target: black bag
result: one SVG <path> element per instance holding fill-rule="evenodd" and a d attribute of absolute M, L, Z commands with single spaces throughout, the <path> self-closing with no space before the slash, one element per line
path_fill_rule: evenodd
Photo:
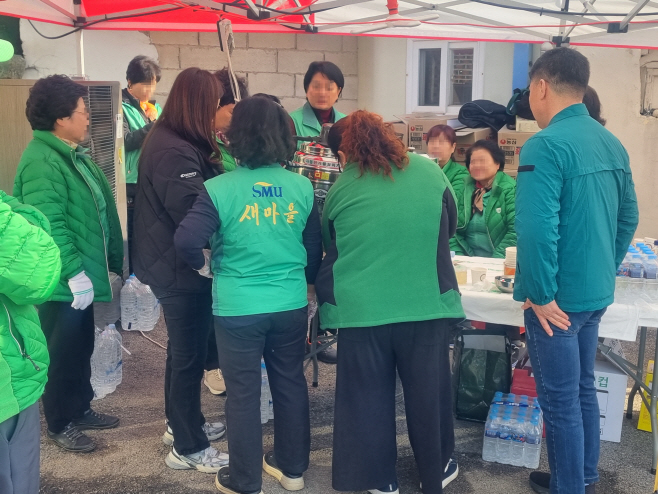
<path fill-rule="evenodd" d="M 506 110 L 508 115 L 513 118 L 513 117 L 518 116 L 524 119 L 531 120 L 535 120 L 534 116 L 530 107 L 529 100 L 529 94 L 530 92 L 528 88 L 522 89 L 514 89 L 513 95 L 509 102 Z"/>
<path fill-rule="evenodd" d="M 510 118 L 513 122 L 514 118 L 509 116 L 504 106 L 488 100 L 477 100 L 472 102 L 466 103 L 462 106 L 459 112 L 458 119 L 463 125 L 472 128 L 478 128 L 489 127 L 496 132 L 502 128 L 507 123 L 511 123 Z"/>
<path fill-rule="evenodd" d="M 509 393 L 512 381 L 511 345 L 504 330 L 462 330 L 456 335 L 455 340 L 453 358 L 453 394 L 455 414 L 458 419 L 481 422 L 485 422 L 488 414 L 490 405 L 496 392 Z"/>

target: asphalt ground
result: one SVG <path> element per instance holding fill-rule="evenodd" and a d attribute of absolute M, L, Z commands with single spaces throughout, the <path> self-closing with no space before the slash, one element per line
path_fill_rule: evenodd
<path fill-rule="evenodd" d="M 91 404 L 96 410 L 121 417 L 120 428 L 107 431 L 88 431 L 99 445 L 94 452 L 86 454 L 66 453 L 47 441 L 45 424 L 42 419 L 41 478 L 41 492 L 45 494 L 135 494 L 139 493 L 168 494 L 215 493 L 214 476 L 193 471 L 174 471 L 165 466 L 164 459 L 169 450 L 160 440 L 164 430 L 163 385 L 165 351 L 135 332 L 122 332 L 124 345 L 133 355 L 124 354 L 123 382 L 113 394 Z M 602 442 L 600 464 L 601 481 L 597 487 L 598 494 L 652 494 L 654 478 L 649 473 L 652 451 L 651 434 L 635 430 L 641 400 L 636 397 L 633 420 L 624 420 L 621 443 Z M 528 485 L 528 469 L 481 461 L 483 425 L 456 420 L 456 452 L 460 469 L 459 477 L 444 491 L 448 494 L 471 493 L 506 494 L 523 494 L 532 492 Z M 335 370 L 333 366 L 320 364 L 320 380 L 317 389 L 310 386 L 310 368 L 307 373 L 310 395 L 312 434 L 310 467 L 305 476 L 306 494 L 322 494 L 332 492 L 331 482 L 332 432 Z M 404 416 L 404 406 L 402 402 L 398 406 L 398 474 L 401 494 L 420 494 L 419 478 L 409 443 Z M 203 386 L 202 407 L 207 419 L 225 422 L 223 397 L 212 396 Z M 264 473 L 263 493 L 268 494 L 282 494 L 286 492 L 273 478 Z M 162 319 L 148 336 L 166 345 L 166 330 Z M 274 440 L 271 422 L 263 427 L 264 451 L 271 449 Z M 637 344 L 624 342 L 623 346 L 627 357 L 636 357 Z M 657 333 L 651 332 L 648 339 L 648 353 L 653 353 Z M 227 452 L 227 441 L 221 440 L 212 444 L 219 449 Z M 548 469 L 544 445 L 540 468 Z"/>

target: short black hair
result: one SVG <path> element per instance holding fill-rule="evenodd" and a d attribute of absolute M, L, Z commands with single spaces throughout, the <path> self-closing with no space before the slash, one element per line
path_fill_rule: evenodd
<path fill-rule="evenodd" d="M 572 49 L 562 47 L 555 48 L 543 54 L 533 65 L 530 71 L 530 80 L 533 81 L 538 78 L 543 79 L 549 83 L 557 94 L 570 93 L 582 97 L 587 89 L 590 75 L 590 65 L 588 59 L 580 53 Z"/>
<path fill-rule="evenodd" d="M 269 99 L 278 104 L 281 105 L 281 101 L 280 100 L 277 96 L 265 93 L 258 93 L 253 95 L 253 97 L 261 97 Z"/>
<path fill-rule="evenodd" d="M 503 171 L 505 163 L 505 154 L 499 147 L 495 141 L 487 140 L 478 140 L 466 152 L 465 164 L 467 169 L 469 169 L 471 160 L 472 153 L 477 150 L 485 150 L 489 152 L 494 162 L 499 165 L 499 171 Z"/>
<path fill-rule="evenodd" d="M 338 66 L 331 62 L 325 61 L 315 61 L 310 64 L 303 81 L 305 92 L 307 92 L 312 79 L 318 73 L 325 75 L 329 80 L 335 83 L 341 91 L 344 87 L 344 77 L 342 72 Z"/>
<path fill-rule="evenodd" d="M 235 98 L 230 81 L 230 74 L 227 67 L 222 69 L 214 73 L 214 74 L 221 84 L 223 88 L 223 95 L 219 102 L 220 106 L 223 106 L 231 104 L 235 104 Z M 236 75 L 237 84 L 241 99 L 245 99 L 249 96 L 246 79 Z"/>
<path fill-rule="evenodd" d="M 36 82 L 30 90 L 26 105 L 26 116 L 33 130 L 52 131 L 58 119 L 70 117 L 77 107 L 80 98 L 88 95 L 87 88 L 75 82 L 65 75 L 51 75 Z"/>
<path fill-rule="evenodd" d="M 143 55 L 140 55 L 133 58 L 130 62 L 127 69 L 126 76 L 127 81 L 132 84 L 146 83 L 150 83 L 154 80 L 159 83 L 161 76 L 161 69 L 157 62 L 151 58 Z"/>
<path fill-rule="evenodd" d="M 589 115 L 602 125 L 605 126 L 607 120 L 601 116 L 601 103 L 597 93 L 591 86 L 588 86 L 583 97 L 583 103 L 586 107 L 588 111 Z"/>
<path fill-rule="evenodd" d="M 231 155 L 237 159 L 244 165 L 252 169 L 271 164 L 286 161 L 291 159 L 296 149 L 296 143 L 293 138 L 289 122 L 289 116 L 281 106 L 268 98 L 262 97 L 252 97 L 243 100 L 236 104 L 226 136 L 229 141 L 228 149 Z"/>

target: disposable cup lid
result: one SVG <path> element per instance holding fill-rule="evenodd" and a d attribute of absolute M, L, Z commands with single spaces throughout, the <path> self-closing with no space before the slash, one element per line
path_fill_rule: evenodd
<path fill-rule="evenodd" d="M 13 57 L 14 53 L 14 49 L 12 44 L 5 40 L 0 40 L 0 62 L 4 62 L 9 60 Z"/>

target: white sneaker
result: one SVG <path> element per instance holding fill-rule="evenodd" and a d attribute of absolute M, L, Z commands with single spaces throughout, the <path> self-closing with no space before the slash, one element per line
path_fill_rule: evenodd
<path fill-rule="evenodd" d="M 204 371 L 204 376 L 203 383 L 209 390 L 212 394 L 217 395 L 222 395 L 226 393 L 226 387 L 221 370 L 219 369 L 215 369 L 210 371 Z"/>
<path fill-rule="evenodd" d="M 217 473 L 221 467 L 227 466 L 229 462 L 229 458 L 228 454 L 219 452 L 214 447 L 209 447 L 204 450 L 197 453 L 186 455 L 181 455 L 176 452 L 174 447 L 165 460 L 166 465 L 170 468 L 177 470 L 182 470 L 195 469 L 204 473 Z"/>
<path fill-rule="evenodd" d="M 220 439 L 224 435 L 226 431 L 226 427 L 223 423 L 219 422 L 212 423 L 206 422 L 202 427 L 209 441 L 214 441 Z M 173 431 L 168 424 L 165 432 L 162 437 L 163 443 L 168 446 L 172 446 L 174 441 Z"/>

